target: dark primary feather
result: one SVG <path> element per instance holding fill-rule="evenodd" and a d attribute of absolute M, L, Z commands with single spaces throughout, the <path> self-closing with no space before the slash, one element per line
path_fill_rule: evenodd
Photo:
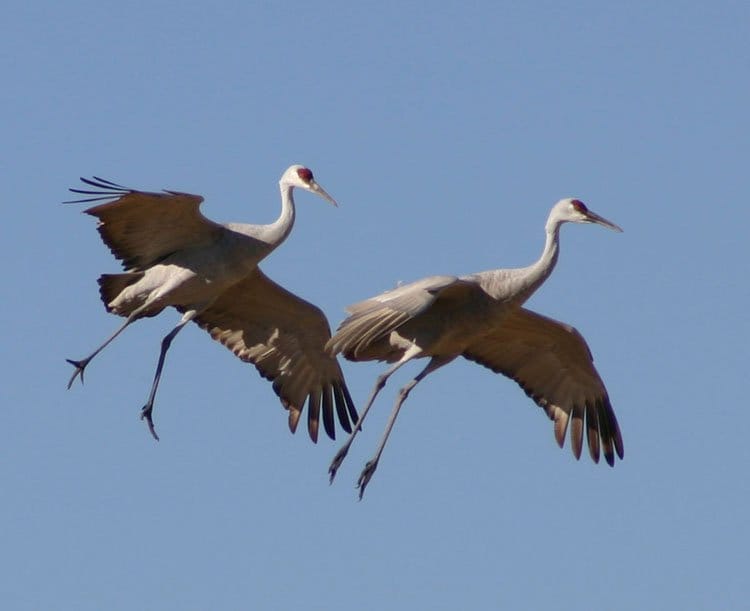
<path fill-rule="evenodd" d="M 272 381 L 274 390 L 289 411 L 289 426 L 293 433 L 306 402 L 308 406 L 308 430 L 313 441 L 317 441 L 320 413 L 322 409 L 324 429 L 330 438 L 335 439 L 334 408 L 342 429 L 351 433 L 352 423 L 357 421 L 357 413 L 336 359 L 324 351 L 323 347 L 331 335 L 327 320 L 320 309 L 282 288 L 256 269 L 251 275 L 229 288 L 209 307 L 196 317 L 195 322 L 244 361 L 253 363 L 263 377 Z"/>
<path fill-rule="evenodd" d="M 557 442 L 562 447 L 569 422 L 571 431 L 571 448 L 576 457 L 580 457 L 585 428 L 590 454 L 595 463 L 599 460 L 600 446 L 608 464 L 613 465 L 615 453 L 622 459 L 624 451 L 620 430 L 605 387 L 594 366 L 590 350 L 580 333 L 573 327 L 519 307 L 509 314 L 498 328 L 475 342 L 466 349 L 463 356 L 515 380 L 536 403 L 541 406 L 555 423 L 554 431 Z"/>
<path fill-rule="evenodd" d="M 70 188 L 69 191 L 78 194 L 91 195 L 96 196 L 73 200 L 69 200 L 62 203 L 86 203 L 96 201 L 108 200 L 131 192 L 135 192 L 134 190 L 104 179 L 94 176 L 93 180 L 82 177 L 79 179 L 83 182 L 98 189 L 94 191 L 86 189 L 82 189 Z"/>
<path fill-rule="evenodd" d="M 208 219 L 201 214 L 199 208 L 203 198 L 197 195 L 168 191 L 157 193 L 128 189 L 97 177 L 96 181 L 82 178 L 84 183 L 97 187 L 97 191 L 71 189 L 74 193 L 88 194 L 98 196 L 76 201 L 86 202 L 110 200 L 83 211 L 88 214 L 97 217 L 99 221 L 98 230 L 102 239 L 116 258 L 121 260 L 124 268 L 129 271 L 143 271 L 176 251 L 186 248 L 194 248 L 209 244 L 219 239 L 225 227 Z"/>

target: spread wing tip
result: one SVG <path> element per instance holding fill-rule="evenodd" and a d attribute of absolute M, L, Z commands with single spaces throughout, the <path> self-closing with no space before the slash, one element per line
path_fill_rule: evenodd
<path fill-rule="evenodd" d="M 322 412 L 323 427 L 328 437 L 332 440 L 336 440 L 336 428 L 334 416 L 334 409 L 341 428 L 347 433 L 351 433 L 353 426 L 358 420 L 358 414 L 353 400 L 345 383 L 342 381 L 333 383 L 318 390 L 311 391 L 306 399 L 308 411 L 307 422 L 308 433 L 312 442 L 317 443 L 319 435 L 320 417 Z M 298 408 L 282 396 L 281 385 L 275 382 L 271 385 L 283 405 L 288 412 L 288 423 L 289 429 L 292 434 L 296 433 L 304 405 Z"/>
<path fill-rule="evenodd" d="M 73 203 L 86 203 L 98 201 L 109 200 L 124 195 L 133 191 L 133 190 L 108 180 L 95 176 L 91 179 L 83 177 L 79 177 L 84 184 L 94 188 L 95 190 L 80 188 L 69 188 L 70 192 L 81 195 L 93 196 L 79 199 L 63 201 L 64 204 Z"/>
<path fill-rule="evenodd" d="M 586 438 L 590 457 L 594 463 L 598 463 L 602 453 L 607 464 L 613 468 L 616 455 L 621 461 L 624 457 L 624 448 L 621 433 L 616 418 L 608 401 L 604 399 L 593 404 L 587 403 L 584 409 L 575 405 L 570 413 L 556 405 L 548 405 L 544 406 L 550 419 L 554 421 L 553 430 L 555 439 L 560 448 L 564 447 L 565 440 L 570 423 L 571 450 L 574 456 L 578 461 L 582 453 L 584 433 L 584 413 L 585 417 Z"/>

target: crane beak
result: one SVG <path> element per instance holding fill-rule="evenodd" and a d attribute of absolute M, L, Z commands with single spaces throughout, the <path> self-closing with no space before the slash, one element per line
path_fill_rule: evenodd
<path fill-rule="evenodd" d="M 318 195 L 322 197 L 334 206 L 338 206 L 337 202 L 315 181 L 313 179 L 308 186 L 309 191 Z"/>
<path fill-rule="evenodd" d="M 589 210 L 586 213 L 586 218 L 588 222 L 595 223 L 603 226 L 618 232 L 624 232 L 619 226 Z"/>

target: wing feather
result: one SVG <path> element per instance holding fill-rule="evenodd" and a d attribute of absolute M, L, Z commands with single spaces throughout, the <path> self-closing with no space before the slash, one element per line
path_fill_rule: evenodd
<path fill-rule="evenodd" d="M 317 442 L 319 429 L 319 421 L 321 402 L 321 392 L 316 390 L 310 393 L 308 403 L 308 433 L 315 444 Z"/>
<path fill-rule="evenodd" d="M 571 441 L 571 448 L 576 459 L 579 459 L 581 454 L 583 438 L 584 418 L 584 412 L 585 406 L 575 402 L 572 407 Z"/>
<path fill-rule="evenodd" d="M 323 388 L 322 402 L 323 404 L 323 420 L 324 428 L 329 437 L 335 440 L 335 429 L 333 415 L 333 398 L 330 385 Z"/>
<path fill-rule="evenodd" d="M 438 300 L 447 299 L 466 299 L 468 292 L 484 294 L 475 281 L 460 278 L 453 276 L 432 276 L 405 285 L 352 305 L 346 308 L 350 315 L 342 322 L 333 338 L 328 343 L 326 348 L 333 354 L 341 353 L 350 360 L 365 360 L 369 358 L 368 348 L 388 337 L 391 333 L 429 308 Z M 376 358 L 384 358 L 383 354 Z"/>
<path fill-rule="evenodd" d="M 600 445 L 608 465 L 614 465 L 615 453 L 622 459 L 624 455 L 621 433 L 604 384 L 595 368 L 589 347 L 575 328 L 520 307 L 505 317 L 497 328 L 468 347 L 463 356 L 515 380 L 536 403 L 543 408 L 554 423 L 554 434 L 557 442 L 562 448 L 568 427 L 571 435 L 571 448 L 576 458 L 580 457 L 584 434 L 584 423 L 590 455 L 596 463 L 599 459 Z"/>
<path fill-rule="evenodd" d="M 600 448 L 599 425 L 598 411 L 596 405 L 592 405 L 591 402 L 586 402 L 586 415 L 587 437 L 588 445 L 591 457 L 594 462 L 598 463 L 600 455 Z"/>
<path fill-rule="evenodd" d="M 199 210 L 203 197 L 174 191 L 148 192 L 130 189 L 99 178 L 93 180 L 81 178 L 84 182 L 97 190 L 70 189 L 75 193 L 93 196 L 65 203 L 82 203 L 109 200 L 83 211 L 99 219 L 98 230 L 102 239 L 117 259 L 121 260 L 124 268 L 129 271 L 142 271 L 179 250 L 211 243 L 219 239 L 225 230 L 223 226 L 206 218 Z"/>
<path fill-rule="evenodd" d="M 308 430 L 312 441 L 317 439 L 321 409 L 324 427 L 329 437 L 335 440 L 334 407 L 338 416 L 340 426 L 347 432 L 352 432 L 350 418 L 356 422 L 356 411 L 337 360 L 325 351 L 324 347 L 331 335 L 329 325 L 322 311 L 271 281 L 260 269 L 256 269 L 250 276 L 229 288 L 210 306 L 194 319 L 197 324 L 244 361 L 254 364 L 261 375 L 272 382 L 272 387 L 289 413 L 289 429 L 294 432 L 304 405 L 308 404 Z"/>

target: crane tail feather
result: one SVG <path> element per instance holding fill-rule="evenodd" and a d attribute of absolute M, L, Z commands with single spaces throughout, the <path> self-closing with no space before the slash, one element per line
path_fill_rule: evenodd
<path fill-rule="evenodd" d="M 143 278 L 144 272 L 128 272 L 119 274 L 102 274 L 98 280 L 100 296 L 108 312 L 114 312 L 122 316 L 126 316 L 143 303 L 139 300 L 134 300 L 130 303 L 119 306 L 115 312 L 110 305 L 126 288 Z"/>

